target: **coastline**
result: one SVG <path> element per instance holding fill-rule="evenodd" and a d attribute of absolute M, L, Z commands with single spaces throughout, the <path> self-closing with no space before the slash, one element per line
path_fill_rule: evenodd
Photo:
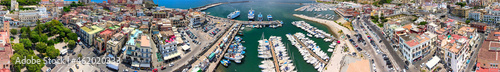
<path fill-rule="evenodd" d="M 293 14 L 293 16 L 304 19 L 311 21 L 313 21 L 327 26 L 329 30 L 330 31 L 335 34 L 337 38 L 341 36 L 338 32 L 339 30 L 343 30 L 341 31 L 345 34 L 351 34 L 351 31 L 348 29 L 342 26 L 341 26 L 333 21 L 317 18 L 311 17 L 305 15 L 299 14 Z M 347 21 L 343 20 L 343 18 L 340 18 L 335 21 L 342 23 L 346 22 Z"/>

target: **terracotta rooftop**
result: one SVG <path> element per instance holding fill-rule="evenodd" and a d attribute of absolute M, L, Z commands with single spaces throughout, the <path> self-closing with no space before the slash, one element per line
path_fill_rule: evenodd
<path fill-rule="evenodd" d="M 4 44 L 5 43 L 0 43 L 0 63 L 3 64 L 9 64 L 10 62 L 10 58 L 13 54 L 12 48 L 10 47 L 12 47 L 10 43 Z M 1 68 L 10 69 L 10 67 L 8 66 L 0 65 L 0 70 Z"/>
<path fill-rule="evenodd" d="M 489 35 L 487 39 L 483 41 L 483 43 L 480 48 L 479 51 L 477 60 L 478 64 L 477 65 L 482 68 L 490 68 L 490 63 L 500 63 L 500 53 L 499 55 L 500 50 L 498 50 L 498 48 L 500 48 L 500 43 L 498 39 L 499 36 L 494 36 L 495 33 L 496 35 L 499 31 L 492 31 Z M 491 50 L 493 49 L 497 49 L 497 50 Z"/>
<path fill-rule="evenodd" d="M 406 24 L 408 25 L 404 25 L 403 28 L 407 30 L 409 30 L 414 27 L 413 26 L 412 24 Z"/>
<path fill-rule="evenodd" d="M 459 32 L 474 32 L 475 30 L 475 28 L 469 27 L 461 27 L 459 30 Z"/>
<path fill-rule="evenodd" d="M 146 38 L 149 36 L 144 36 L 146 35 L 142 36 L 141 37 L 139 41 L 141 42 L 140 46 L 143 47 L 150 47 L 150 43 L 149 39 Z"/>
<path fill-rule="evenodd" d="M 424 35 L 415 35 L 411 37 L 409 37 L 411 40 L 405 42 L 409 47 L 413 47 L 425 42 L 429 40 L 430 40 L 430 38 Z"/>

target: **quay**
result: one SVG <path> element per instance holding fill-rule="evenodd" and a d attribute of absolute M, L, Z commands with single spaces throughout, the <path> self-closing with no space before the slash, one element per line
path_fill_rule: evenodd
<path fill-rule="evenodd" d="M 244 25 L 278 25 L 282 24 L 281 21 L 277 20 L 273 21 L 235 21 L 238 22 Z"/>
<path fill-rule="evenodd" d="M 258 25 L 269 26 L 273 25 L 282 26 L 283 22 L 282 24 L 282 21 L 278 20 L 270 21 L 246 21 L 236 20 L 230 19 L 219 17 L 207 15 L 207 16 L 212 18 L 213 19 L 221 19 L 234 21 L 235 23 L 239 23 L 243 25 Z"/>
<path fill-rule="evenodd" d="M 312 51 L 308 48 L 305 49 L 307 49 L 309 53 L 311 53 L 313 57 L 314 57 L 322 63 L 326 64 L 325 65 L 325 66 L 328 65 L 327 62 L 322 59 L 318 56 L 317 55 L 317 54 Z M 297 40 L 298 43 L 303 47 L 308 47 L 306 45 L 301 42 L 303 41 L 301 41 L 294 35 L 292 35 L 295 40 Z"/>
<path fill-rule="evenodd" d="M 218 58 L 217 56 L 216 59 L 214 63 L 210 63 L 209 67 L 208 67 L 207 71 L 211 72 L 215 72 L 216 69 L 220 62 L 220 60 L 222 60 L 224 56 L 224 55 L 227 51 L 231 43 L 234 39 L 234 38 L 239 30 L 241 30 L 238 28 L 241 28 L 242 24 L 237 24 L 236 28 L 234 23 L 232 27 L 231 25 L 232 28 L 231 28 L 227 31 L 231 31 L 231 29 L 234 29 L 235 31 L 227 33 L 229 34 L 228 40 L 229 39 L 228 41 L 224 43 L 224 47 L 222 47 L 223 49 L 222 54 L 221 52 L 219 56 L 218 54 Z M 217 48 L 218 45 L 217 45 L 212 46 Z M 221 43 L 224 41 L 219 41 L 219 43 Z"/>
<path fill-rule="evenodd" d="M 273 61 L 276 72 L 280 72 L 280 67 L 279 69 L 280 65 L 279 67 L 278 62 L 274 48 L 273 41 L 270 41 L 271 39 L 268 41 L 270 46 L 271 52 L 273 59 L 274 63 Z"/>
<path fill-rule="evenodd" d="M 236 20 L 230 19 L 219 17 L 207 15 L 209 17 L 213 19 L 217 19 L 228 20 L 234 21 L 235 23 L 239 23 L 243 25 L 260 25 L 270 27 L 274 25 L 274 26 L 278 27 L 283 26 L 283 21 L 278 20 L 270 21 L 246 21 Z"/>

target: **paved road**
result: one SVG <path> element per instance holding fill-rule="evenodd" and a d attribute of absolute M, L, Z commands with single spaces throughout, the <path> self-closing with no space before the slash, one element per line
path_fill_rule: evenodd
<path fill-rule="evenodd" d="M 357 37 L 356 37 L 353 35 L 351 35 L 351 39 L 355 40 L 356 41 L 358 46 L 363 49 L 364 53 L 368 52 L 369 57 L 373 60 L 374 60 L 374 62 L 376 66 L 376 71 L 379 72 L 385 72 L 389 70 L 386 68 L 386 64 L 384 64 L 385 62 L 380 54 L 377 54 L 375 49 L 372 47 L 370 43 L 369 43 L 364 44 L 358 41 L 357 42 Z M 364 33 L 363 29 L 361 29 L 360 25 L 361 23 L 358 19 L 354 20 L 358 22 L 353 22 L 353 24 L 356 30 L 359 30 L 357 31 L 362 33 L 360 33 L 363 40 L 365 40 L 365 42 L 367 42 L 370 40 L 368 39 L 367 39 L 365 34 Z M 373 67 L 371 64 L 370 67 Z M 371 63 L 371 60 L 370 61 Z"/>
<path fill-rule="evenodd" d="M 401 59 L 399 55 L 394 49 L 390 43 L 389 43 L 385 37 L 386 36 L 382 36 L 385 34 L 380 33 L 383 31 L 379 30 L 379 28 L 377 26 L 370 21 L 369 21 L 367 17 L 363 17 L 363 19 L 362 20 L 370 26 L 372 30 L 370 31 L 374 31 L 381 39 L 385 45 L 385 47 L 380 47 L 383 48 L 384 48 L 388 50 L 390 54 L 387 54 L 392 56 L 392 60 L 393 58 L 395 62 L 396 60 L 396 63 L 399 69 L 400 70 L 405 68 L 406 67 L 403 67 L 407 65 L 403 62 L 406 60 Z"/>
<path fill-rule="evenodd" d="M 482 44 L 484 39 L 485 39 L 485 35 L 483 33 L 479 33 L 479 40 L 476 40 L 480 43 L 476 45 L 478 46 L 476 47 L 475 48 L 475 49 L 471 58 L 470 57 L 470 62 L 467 66 L 466 70 L 464 71 L 471 71 L 474 67 L 475 69 L 474 65 L 478 62 L 476 62 L 477 58 L 476 60 L 478 52 Z"/>

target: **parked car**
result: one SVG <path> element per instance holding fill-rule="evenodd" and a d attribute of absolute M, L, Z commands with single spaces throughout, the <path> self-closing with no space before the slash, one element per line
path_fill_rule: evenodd
<path fill-rule="evenodd" d="M 170 63 L 169 66 L 170 67 L 174 66 L 174 63 Z"/>
<path fill-rule="evenodd" d="M 161 70 L 163 70 L 167 68 L 165 66 L 161 66 Z"/>

